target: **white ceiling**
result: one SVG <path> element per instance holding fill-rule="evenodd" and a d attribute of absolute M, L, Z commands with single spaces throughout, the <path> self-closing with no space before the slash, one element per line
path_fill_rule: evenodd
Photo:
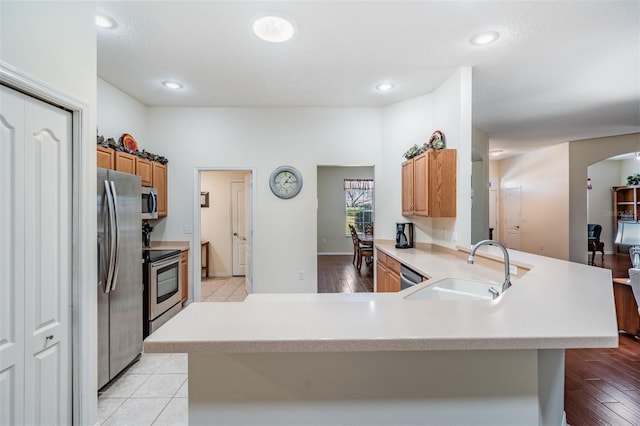
<path fill-rule="evenodd" d="M 259 107 L 304 106 L 379 107 L 431 92 L 458 66 L 473 66 L 473 124 L 490 135 L 492 149 L 503 149 L 506 156 L 569 140 L 640 132 L 640 1 L 632 1 L 166 1 L 98 1 L 98 11 L 115 19 L 119 25 L 113 30 L 98 30 L 98 76 L 149 106 L 212 106 Z M 251 31 L 252 20 L 266 14 L 277 14 L 293 20 L 299 30 L 293 40 L 275 45 L 259 40 Z M 469 44 L 471 37 L 485 30 L 495 30 L 502 34 L 496 43 L 479 47 Z M 185 84 L 180 91 L 168 91 L 160 83 L 171 78 Z M 387 79 L 396 85 L 390 93 L 378 93 L 373 86 Z"/>

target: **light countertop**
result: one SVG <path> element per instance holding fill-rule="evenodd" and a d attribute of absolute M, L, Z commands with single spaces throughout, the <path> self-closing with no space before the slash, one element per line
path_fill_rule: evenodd
<path fill-rule="evenodd" d="M 495 247 L 482 247 L 476 255 L 476 265 L 467 265 L 465 252 L 429 245 L 413 249 L 395 249 L 392 242 L 376 241 L 377 248 L 431 279 L 427 282 L 398 293 L 306 294 L 251 294 L 244 302 L 193 303 L 144 341 L 145 352 L 206 352 L 215 353 L 394 351 L 505 349 L 548 349 L 617 346 L 618 336 L 610 270 L 509 250 L 511 263 L 519 266 L 519 275 L 512 278 L 513 286 L 496 300 L 403 300 L 406 295 L 445 277 L 468 278 L 501 283 L 504 277 L 504 265 L 488 259 L 502 259 L 502 253 Z"/>
<path fill-rule="evenodd" d="M 154 250 L 180 250 L 182 251 L 189 250 L 190 246 L 189 241 L 150 241 L 150 247 L 147 248 L 143 247 L 143 249 Z"/>

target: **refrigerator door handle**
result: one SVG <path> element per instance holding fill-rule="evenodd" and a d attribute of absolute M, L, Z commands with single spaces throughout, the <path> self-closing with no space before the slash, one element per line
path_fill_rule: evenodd
<path fill-rule="evenodd" d="M 111 192 L 110 182 L 106 180 L 104 181 L 105 189 L 105 194 L 107 199 L 108 209 L 109 232 L 107 241 L 109 252 L 109 260 L 107 270 L 107 279 L 106 277 L 104 292 L 108 294 L 111 290 L 112 282 L 114 275 L 114 268 L 116 259 L 115 232 L 115 222 L 114 201 Z"/>
<path fill-rule="evenodd" d="M 110 183 L 113 202 L 115 221 L 115 260 L 113 278 L 110 291 L 115 291 L 117 283 L 118 273 L 119 268 L 120 264 L 120 219 L 118 211 L 118 199 L 115 184 L 112 180 Z"/>

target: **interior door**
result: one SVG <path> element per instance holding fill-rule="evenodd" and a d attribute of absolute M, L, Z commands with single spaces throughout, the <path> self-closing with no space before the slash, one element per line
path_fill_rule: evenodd
<path fill-rule="evenodd" d="M 72 117 L 70 113 L 0 85 L 0 172 L 2 176 L 0 187 L 0 229 L 2 245 L 1 276 L 2 304 L 0 332 L 0 381 L 1 397 L 0 424 L 71 424 L 71 418 L 71 229 L 71 138 Z"/>
<path fill-rule="evenodd" d="M 518 188 L 505 189 L 505 245 L 509 248 L 519 250 L 521 245 L 520 228 L 520 199 L 521 191 L 519 187 Z"/>
<path fill-rule="evenodd" d="M 232 182 L 231 186 L 232 232 L 232 276 L 245 276 L 246 272 L 246 254 L 247 240 L 246 227 L 245 184 L 244 182 Z"/>
<path fill-rule="evenodd" d="M 246 237 L 245 246 L 245 288 L 248 294 L 253 293 L 252 278 L 252 207 L 251 199 L 252 189 L 251 182 L 252 174 L 247 172 L 244 183 L 245 191 L 244 189 L 245 199 L 245 233 Z"/>
<path fill-rule="evenodd" d="M 493 228 L 492 235 L 492 239 L 499 241 L 498 222 L 498 191 L 495 189 L 489 189 L 489 228 Z"/>

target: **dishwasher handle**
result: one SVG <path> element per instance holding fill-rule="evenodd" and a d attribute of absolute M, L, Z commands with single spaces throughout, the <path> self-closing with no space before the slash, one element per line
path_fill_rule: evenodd
<path fill-rule="evenodd" d="M 400 276 L 401 280 L 401 290 L 408 288 L 419 283 L 423 282 L 424 278 L 422 275 L 404 265 L 401 265 Z"/>

